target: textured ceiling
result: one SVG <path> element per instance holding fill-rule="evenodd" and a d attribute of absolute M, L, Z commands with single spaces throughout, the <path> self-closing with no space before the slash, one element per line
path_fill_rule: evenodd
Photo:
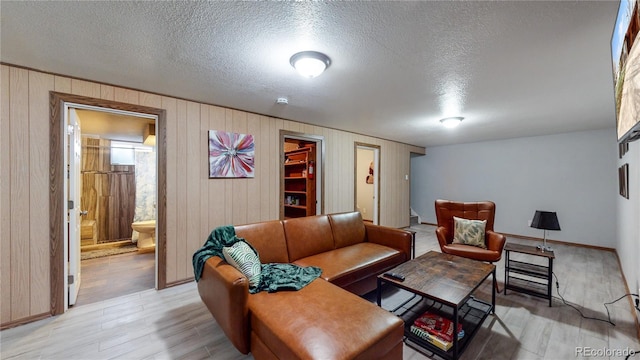
<path fill-rule="evenodd" d="M 422 146 L 430 146 L 595 129 L 611 127 L 615 141 L 610 41 L 618 5 L 616 1 L 580 2 L 557 1 L 469 2 L 38 2 L 0 2 L 2 62 L 304 122 L 385 138 Z M 289 64 L 290 55 L 303 50 L 322 51 L 333 60 L 330 69 L 316 79 L 301 78 Z M 465 116 L 465 120 L 454 130 L 443 128 L 438 119 L 448 116 Z M 277 97 L 288 97 L 289 105 L 274 104 Z"/>

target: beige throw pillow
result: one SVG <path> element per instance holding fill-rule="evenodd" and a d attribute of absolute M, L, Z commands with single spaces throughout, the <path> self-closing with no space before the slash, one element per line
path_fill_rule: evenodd
<path fill-rule="evenodd" d="M 454 216 L 454 236 L 453 243 L 457 243 L 475 246 L 486 249 L 485 240 L 485 236 L 486 220 L 472 220 L 460 218 Z"/>

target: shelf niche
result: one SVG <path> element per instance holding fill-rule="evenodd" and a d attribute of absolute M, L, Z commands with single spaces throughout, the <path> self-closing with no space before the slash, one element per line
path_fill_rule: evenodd
<path fill-rule="evenodd" d="M 310 165 L 316 163 L 316 147 L 314 143 L 296 141 L 294 142 L 285 142 L 284 163 L 284 187 L 283 210 L 285 218 L 289 218 L 302 217 L 316 215 L 316 177 L 311 174 Z"/>

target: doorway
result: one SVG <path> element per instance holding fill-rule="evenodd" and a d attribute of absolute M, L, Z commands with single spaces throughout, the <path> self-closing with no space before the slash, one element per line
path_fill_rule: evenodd
<path fill-rule="evenodd" d="M 376 225 L 379 225 L 379 195 L 380 183 L 379 179 L 380 159 L 380 146 L 356 142 L 354 146 L 354 155 L 355 161 L 354 172 L 354 192 L 355 196 L 354 201 L 354 209 L 360 212 L 364 221 L 369 221 Z"/>
<path fill-rule="evenodd" d="M 72 295 L 82 284 L 82 277 L 78 265 L 80 237 L 77 224 L 81 222 L 81 216 L 86 214 L 80 206 L 81 202 L 77 192 L 72 192 L 77 186 L 68 182 L 66 177 L 70 178 L 73 161 L 69 161 L 69 153 L 77 159 L 78 155 L 75 149 L 80 146 L 69 147 L 70 140 L 77 141 L 77 137 L 70 136 L 71 129 L 68 125 L 72 123 L 71 115 L 79 110 L 88 110 L 143 118 L 155 125 L 157 164 L 156 177 L 157 188 L 156 219 L 156 250 L 153 254 L 155 266 L 152 272 L 156 289 L 166 288 L 166 256 L 164 250 L 166 246 L 166 120 L 165 110 L 67 94 L 51 92 L 51 157 L 50 174 L 51 190 L 50 194 L 51 253 L 51 311 L 53 315 L 61 314 L 68 309 Z M 79 179 L 77 165 L 74 169 L 74 178 Z M 72 219 L 75 224 L 71 230 Z M 77 135 L 82 133 L 80 128 Z M 69 237 L 73 236 L 74 241 Z"/>
<path fill-rule="evenodd" d="M 280 130 L 280 219 L 324 214 L 323 195 L 324 136 L 312 135 Z"/>
<path fill-rule="evenodd" d="M 82 160 L 80 167 L 80 208 L 81 213 L 80 248 L 80 267 L 77 276 L 79 290 L 76 297 L 70 296 L 69 305 L 83 305 L 137 292 L 155 288 L 155 233 L 157 190 L 157 168 L 154 130 L 156 125 L 155 116 L 131 115 L 100 108 L 79 108 L 71 107 L 69 111 L 79 119 Z M 70 234 L 69 238 L 78 241 L 77 234 Z"/>

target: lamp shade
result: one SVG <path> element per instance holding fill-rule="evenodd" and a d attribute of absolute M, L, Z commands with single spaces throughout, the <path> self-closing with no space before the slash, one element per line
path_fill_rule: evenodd
<path fill-rule="evenodd" d="M 155 146 L 156 142 L 155 133 L 155 124 L 147 124 L 147 125 L 144 130 L 143 137 L 143 144 L 144 144 L 148 146 Z"/>
<path fill-rule="evenodd" d="M 532 221 L 530 226 L 533 228 L 548 230 L 561 230 L 560 227 L 556 212 L 542 211 L 536 210 Z"/>

